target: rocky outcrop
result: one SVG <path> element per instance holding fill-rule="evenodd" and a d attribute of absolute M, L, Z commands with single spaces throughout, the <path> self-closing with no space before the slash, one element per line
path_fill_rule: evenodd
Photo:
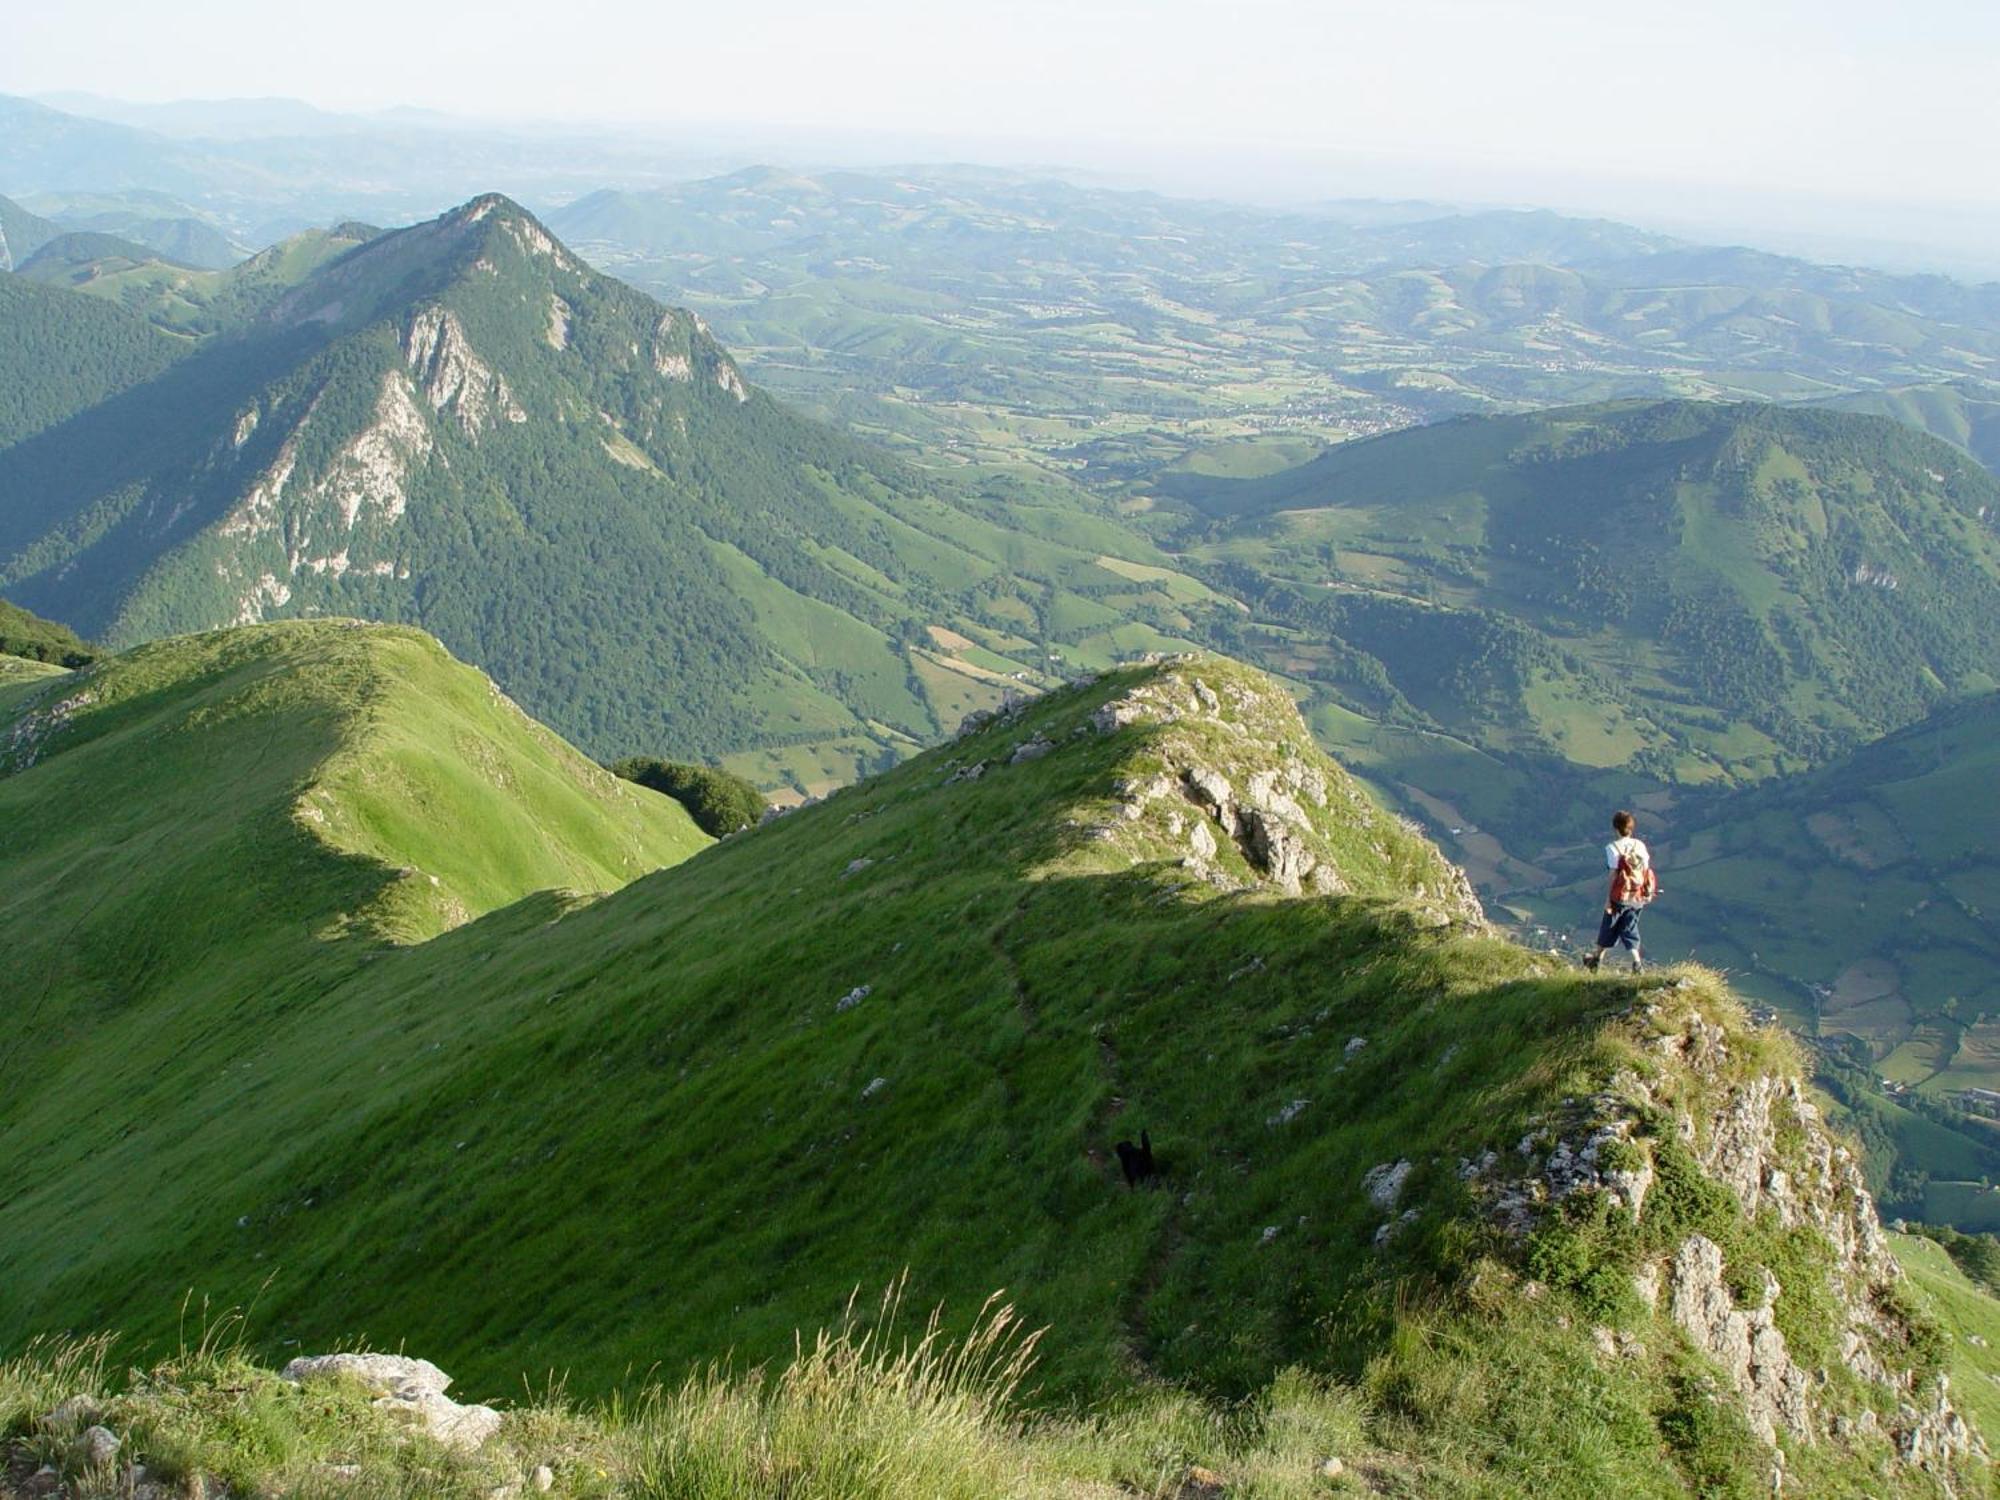
<path fill-rule="evenodd" d="M 1816 1434 L 1809 1373 L 1792 1359 L 1783 1335 L 1775 1326 L 1774 1305 L 1781 1288 L 1767 1270 L 1763 1274 L 1763 1293 L 1750 1307 L 1740 1307 L 1724 1278 L 1724 1255 L 1720 1247 L 1700 1234 L 1690 1235 L 1674 1258 L 1669 1277 L 1671 1317 L 1696 1347 L 1718 1364 L 1740 1396 L 1748 1422 L 1766 1443 L 1775 1442 L 1780 1430 L 1808 1439 Z"/>
<path fill-rule="evenodd" d="M 50 739 L 63 731 L 78 713 L 97 702 L 98 692 L 87 688 L 63 697 L 46 708 L 36 708 L 17 718 L 0 744 L 0 771 L 19 771 L 29 769 L 42 756 Z"/>
<path fill-rule="evenodd" d="M 293 1359 L 280 1374 L 283 1379 L 300 1384 L 337 1379 L 358 1384 L 375 1397 L 373 1405 L 450 1447 L 465 1453 L 479 1448 L 499 1430 L 503 1420 L 501 1413 L 485 1405 L 461 1405 L 445 1395 L 452 1379 L 430 1361 L 398 1355 L 363 1353 L 345 1353 Z"/>
<path fill-rule="evenodd" d="M 1825 1278 L 1809 1302 L 1833 1310 L 1832 1340 L 1846 1373 L 1893 1396 L 1899 1414 L 1888 1430 L 1905 1460 L 1946 1475 L 1952 1462 L 1975 1450 L 1977 1440 L 1950 1405 L 1942 1376 L 1924 1381 L 1902 1361 L 1911 1341 L 1897 1286 L 1901 1277 L 1854 1153 L 1831 1133 L 1797 1075 L 1746 1068 L 1734 1052 L 1750 1042 L 1706 1014 L 1695 982 L 1683 977 L 1632 1010 L 1626 1023 L 1646 1066 L 1621 1070 L 1600 1093 L 1568 1100 L 1525 1135 L 1511 1153 L 1494 1149 L 1461 1161 L 1459 1174 L 1493 1222 L 1522 1237 L 1549 1221 L 1554 1208 L 1581 1194 L 1603 1193 L 1613 1207 L 1641 1218 L 1658 1183 L 1658 1153 L 1668 1147 L 1736 1202 L 1745 1222 L 1811 1233 L 1825 1248 L 1792 1274 Z M 1752 1427 L 1768 1443 L 1784 1437 L 1807 1442 L 1874 1428 L 1873 1413 L 1848 1416 L 1828 1407 L 1826 1372 L 1803 1362 L 1788 1344 L 1777 1313 L 1785 1286 L 1766 1265 L 1730 1265 L 1725 1248 L 1705 1233 L 1684 1234 L 1666 1256 L 1638 1267 L 1637 1288 L 1728 1381 Z"/>
<path fill-rule="evenodd" d="M 419 310 L 413 317 L 404 339 L 405 358 L 434 411 L 450 407 L 467 437 L 475 438 L 494 421 L 525 422 L 528 414 L 515 401 L 505 377 L 488 366 L 474 350 L 455 311 L 434 305 Z"/>
<path fill-rule="evenodd" d="M 1420 874 L 1408 891 L 1444 921 L 1483 926 L 1484 916 L 1468 880 L 1416 835 L 1388 836 L 1389 819 L 1350 778 L 1318 757 L 1292 700 L 1270 685 L 1253 685 L 1224 669 L 1211 681 L 1195 657 L 1182 669 L 1152 675 L 1095 708 L 1089 726 L 1103 736 L 1139 727 L 1163 730 L 1152 743 L 1165 764 L 1157 774 L 1124 779 L 1116 787 L 1119 820 L 1130 825 L 1156 818 L 1185 850 L 1181 861 L 1198 879 L 1227 890 L 1246 884 L 1233 870 L 1247 868 L 1254 880 L 1289 896 L 1346 894 L 1358 884 L 1342 867 L 1333 833 L 1369 829 L 1371 854 L 1387 860 L 1392 842 L 1426 851 Z M 1241 865 L 1226 867 L 1218 857 L 1228 848 L 1241 857 Z"/>

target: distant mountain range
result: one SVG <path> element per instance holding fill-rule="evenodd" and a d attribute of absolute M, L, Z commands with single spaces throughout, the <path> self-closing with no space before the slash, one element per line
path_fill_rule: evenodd
<path fill-rule="evenodd" d="M 1955 381 L 1901 387 L 1831 398 L 1825 403 L 1843 409 L 1886 416 L 1942 437 L 1978 457 L 1988 468 L 2000 473 L 2000 383 L 1969 378 Z"/>
<path fill-rule="evenodd" d="M 424 622 L 595 751 L 730 756 L 762 780 L 816 789 L 920 744 L 1063 664 L 1099 665 L 1135 649 L 1172 646 L 1205 588 L 1162 567 L 1156 550 L 1075 500 L 1005 505 L 1006 489 L 948 495 L 886 455 L 796 416 L 752 389 L 700 323 L 590 270 L 513 203 L 488 196 L 427 224 L 374 238 L 366 228 L 290 241 L 228 272 L 105 271 L 154 277 L 117 298 L 202 341 L 165 369 L 90 404 L 116 378 L 94 345 L 72 347 L 72 417 L 0 453 L 0 591 L 114 643 L 277 615 L 350 614 Z M 152 329 L 123 313 L 119 336 L 153 355 Z M 60 306 L 103 323 L 113 310 L 79 297 Z"/>
<path fill-rule="evenodd" d="M 2000 287 L 1827 266 L 1751 250 L 1691 245 L 1615 224 L 1535 212 L 1280 212 L 1099 190 L 1016 174 L 917 167 L 900 173 L 798 173 L 760 168 L 649 192 L 597 192 L 553 211 L 550 224 L 595 262 L 669 300 L 697 307 L 772 387 L 858 427 L 979 462 L 1039 466 L 1136 499 L 1177 463 L 1242 474 L 1294 462 L 1317 445 L 1451 415 L 1634 397 L 1798 400 L 1982 377 L 2000 351 Z"/>
<path fill-rule="evenodd" d="M 1288 212 L 1080 186 L 1044 174 L 943 167 L 806 173 L 765 166 L 712 175 L 714 156 L 626 138 L 515 130 L 416 116 L 336 116 L 278 99 L 128 107 L 106 100 L 69 100 L 91 117 L 0 98 L 0 188 L 71 229 L 115 234 L 202 269 L 315 224 L 409 222 L 491 183 L 545 207 L 549 226 L 589 260 L 671 303 L 701 312 L 760 382 L 852 427 L 930 453 L 1072 479 L 1133 495 L 1181 460 L 1239 471 L 1297 460 L 1318 445 L 1449 415 L 1633 397 L 1811 400 L 1984 378 L 2000 348 L 2000 289 L 1832 266 L 1752 250 L 1693 245 L 1616 223 L 1541 212 L 1456 211 L 1447 205 L 1336 202 Z"/>

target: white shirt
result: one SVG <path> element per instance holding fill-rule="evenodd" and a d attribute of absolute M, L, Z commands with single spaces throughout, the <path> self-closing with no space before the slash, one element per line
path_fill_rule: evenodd
<path fill-rule="evenodd" d="M 1606 865 L 1608 869 L 1616 870 L 1627 855 L 1634 856 L 1640 870 L 1650 866 L 1650 853 L 1643 841 L 1628 835 L 1615 840 L 1605 846 Z"/>

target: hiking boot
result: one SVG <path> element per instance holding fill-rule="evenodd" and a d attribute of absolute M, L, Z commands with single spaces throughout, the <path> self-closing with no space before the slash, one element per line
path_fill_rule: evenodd
<path fill-rule="evenodd" d="M 1584 969 L 1594 973 L 1598 971 L 1600 964 L 1601 954 L 1594 953 L 1582 960 Z"/>

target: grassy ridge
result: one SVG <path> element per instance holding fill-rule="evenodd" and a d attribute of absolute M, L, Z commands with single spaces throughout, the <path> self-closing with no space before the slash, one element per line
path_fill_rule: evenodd
<path fill-rule="evenodd" d="M 478 1396 L 554 1367 L 586 1398 L 731 1352 L 736 1368 L 790 1354 L 796 1329 L 838 1325 L 854 1287 L 906 1281 L 911 1305 L 946 1304 L 944 1337 L 967 1333 L 996 1286 L 1043 1335 L 1030 1424 L 993 1387 L 919 1379 L 835 1339 L 768 1384 L 717 1373 L 627 1407 L 522 1410 L 492 1465 L 556 1460 L 566 1494 L 750 1495 L 788 1486 L 873 1496 L 1173 1493 L 1196 1461 L 1234 1471 L 1247 1494 L 1314 1494 L 1320 1457 L 1345 1452 L 1378 1491 L 1444 1495 L 1748 1493 L 1766 1453 L 1633 1276 L 1698 1229 L 1722 1246 L 1734 1285 L 1778 1267 L 1777 1323 L 1802 1359 L 1838 1352 L 1813 1247 L 1695 1178 L 1672 1113 L 1702 1121 L 1720 1089 L 1796 1063 L 1780 1037 L 1752 1030 L 1712 977 L 1585 978 L 1470 925 L 1449 866 L 1315 751 L 1290 700 L 1252 672 L 1215 659 L 1130 670 L 1029 706 L 890 773 L 579 908 L 533 896 L 415 945 L 307 943 L 340 920 L 406 932 L 438 888 L 367 861 L 212 917 L 240 924 L 243 951 L 299 961 L 242 992 L 210 964 L 154 962 L 158 983 L 123 1006 L 71 1007 L 0 1121 L 10 1233 L 0 1248 L 0 1342 L 54 1326 L 126 1329 L 123 1360 L 170 1350 L 180 1294 L 255 1303 L 260 1348 L 399 1343 L 444 1363 Z M 276 626 L 134 652 L 93 674 L 117 689 L 0 793 L 134 750 L 138 715 L 177 694 L 184 712 L 149 748 L 271 746 L 249 769 L 293 755 L 287 734 L 325 735 L 301 694 L 352 703 L 338 646 L 379 641 L 414 652 L 389 679 L 407 685 L 435 647 L 403 632 Z M 1643 1217 L 1580 1205 L 1522 1244 L 1485 1218 L 1459 1164 L 1548 1129 L 1577 1103 L 1645 1077 L 1662 1112 L 1642 1133 L 1663 1174 Z M 357 1447 L 389 1493 L 448 1493 L 508 1476 L 340 1436 L 265 1376 L 229 1362 L 174 1375 L 180 1426 L 138 1397 L 119 1420 L 190 1465 L 219 1449 L 234 1406 L 270 1432 L 263 1473 Z M 1251 834 L 1239 845 L 1184 792 L 1203 773 L 1272 808 L 1343 895 L 1282 897 Z M 1790 1458 L 1814 1494 L 1935 1493 L 1927 1477 L 1882 1463 L 1888 1439 L 1859 1433 Z M 1160 1189 L 1127 1190 L 1108 1148 L 1144 1128 L 1160 1153 Z M 1727 1037 L 1718 1074 L 1684 1075 L 1660 1060 L 1686 1027 Z M 33 1359 L 10 1368 L 13 1430 L 44 1442 L 31 1409 L 53 1377 Z M 338 779 L 274 773 L 292 831 Z M 356 739 L 352 775 L 399 762 L 396 736 Z M 62 820 L 104 848 L 122 840 L 71 800 Z M 1839 1377 L 1822 1398 L 1842 1409 L 1886 1399 Z M 211 880 L 249 856 L 248 843 L 206 850 Z M 1370 1171 L 1409 1164 L 1390 1201 L 1369 1194 Z M 182 890 L 183 920 L 208 919 L 209 892 Z M 284 671 L 273 645 L 311 643 Z M 2 912 L 11 940 L 34 914 Z"/>
<path fill-rule="evenodd" d="M 10 1084 L 0 1118 L 10 1126 L 46 1098 L 24 1082 L 36 1067 L 86 1066 L 106 1027 L 132 1026 L 171 1048 L 182 1024 L 204 1031 L 226 1015 L 242 1026 L 298 988 L 307 969 L 358 963 L 384 939 L 418 939 L 547 886 L 602 892 L 707 843 L 677 804 L 616 781 L 507 704 L 490 685 L 415 631 L 327 623 L 260 629 L 164 642 L 10 693 L 0 798 L 9 832 L 0 920 L 9 935 L 8 991 L 25 1020 L 5 1059 Z M 328 945 L 341 932 L 359 941 Z"/>
<path fill-rule="evenodd" d="M 1022 1410 L 1034 1388 L 1036 1344 L 1009 1307 L 989 1304 L 962 1340 L 947 1339 L 937 1318 L 911 1328 L 894 1287 L 881 1303 L 801 1341 L 790 1361 L 742 1373 L 714 1365 L 589 1403 L 551 1387 L 508 1407 L 496 1437 L 471 1456 L 410 1436 L 352 1385 L 288 1385 L 246 1353 L 239 1319 L 227 1318 L 152 1367 L 115 1377 L 116 1339 L 42 1341 L 0 1364 L 0 1456 L 10 1448 L 22 1473 L 46 1462 L 80 1485 L 117 1486 L 135 1461 L 155 1483 L 218 1485 L 273 1496 L 367 1495 L 382 1500 L 487 1500 L 497 1489 L 534 1485 L 562 1497 L 628 1497 L 632 1500 L 763 1500 L 777 1492 L 856 1500 L 1176 1500 L 1218 1492 L 1253 1500 L 1377 1494 L 1412 1500 L 1508 1500 L 1526 1493 L 1575 1500 L 1601 1495 L 1751 1499 L 1766 1492 L 1770 1461 L 1709 1397 L 1655 1411 L 1657 1368 L 1595 1361 L 1551 1319 L 1494 1313 L 1468 1319 L 1404 1309 L 1407 1336 L 1351 1383 L 1287 1369 L 1249 1401 L 1223 1406 L 1159 1385 L 1080 1412 Z M 1986 1432 L 1994 1431 L 1991 1342 L 2000 1306 L 1968 1282 L 1933 1242 L 1896 1236 L 1897 1255 L 1952 1331 L 1954 1388 Z M 1818 1497 L 1951 1496 L 1941 1478 L 1889 1462 L 1876 1444 L 1789 1445 L 1786 1483 Z M 82 1458 L 81 1427 L 99 1421 L 123 1440 L 117 1467 L 92 1467 Z M 1654 1422 L 1670 1415 L 1677 1440 L 1661 1445 Z"/>

